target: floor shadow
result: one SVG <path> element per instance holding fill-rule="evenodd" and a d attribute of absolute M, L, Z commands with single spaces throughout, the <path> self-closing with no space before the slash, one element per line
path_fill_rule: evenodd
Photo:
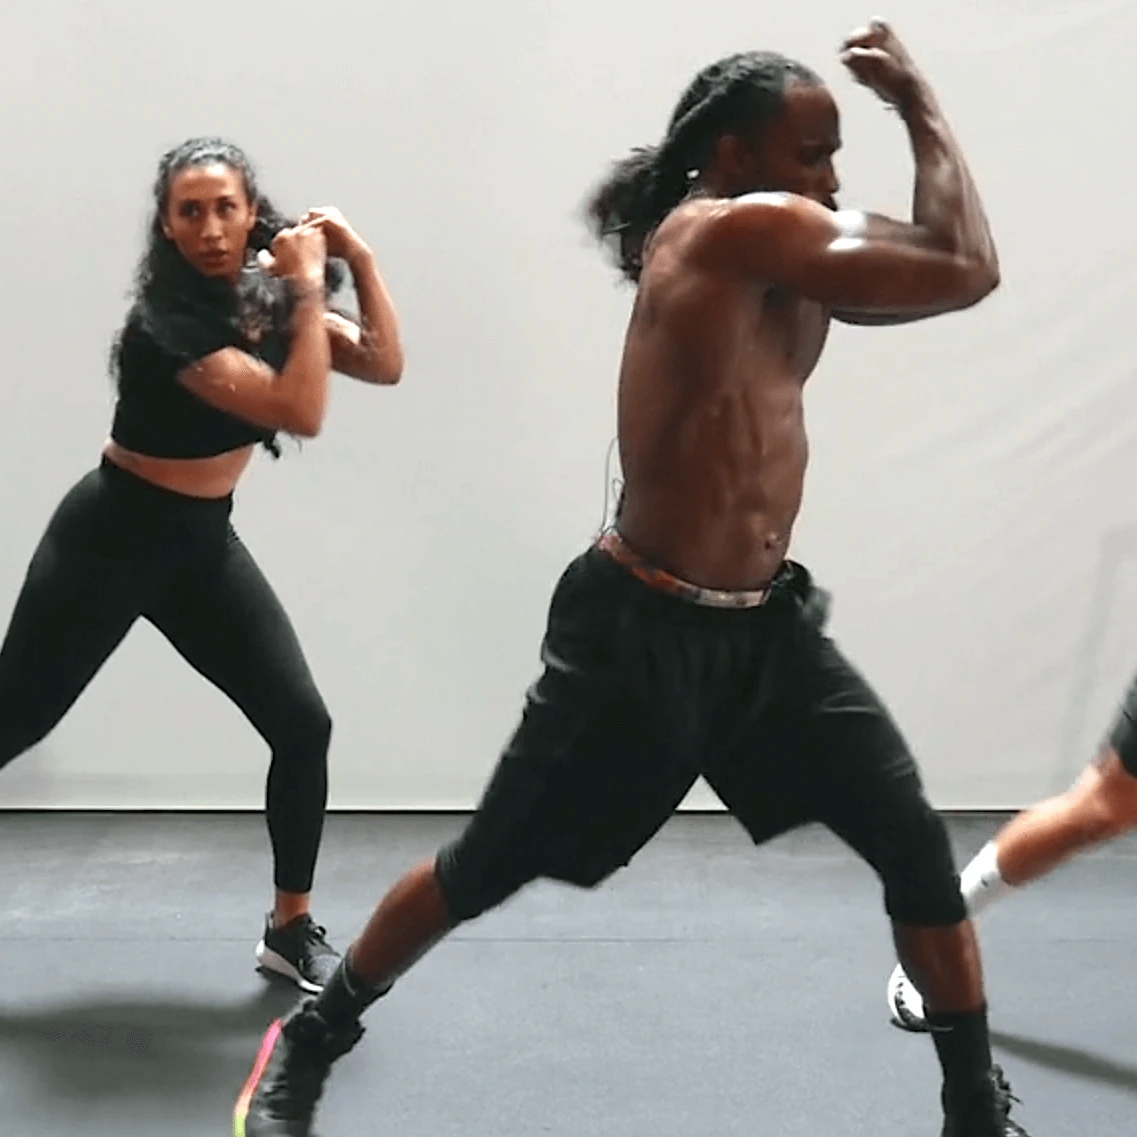
<path fill-rule="evenodd" d="M 1137 1094 L 1137 1066 L 1126 1064 L 1086 1050 L 1003 1032 L 991 1031 L 991 1041 L 993 1046 L 1030 1063 L 1084 1079 L 1109 1085 Z"/>
<path fill-rule="evenodd" d="M 229 1107 L 246 1076 L 266 1026 L 296 1003 L 296 988 L 280 983 L 269 982 L 248 999 L 231 1002 L 197 1001 L 162 995 L 124 999 L 112 998 L 54 1004 L 30 1010 L 0 1010 L 0 1084 L 5 1092 L 34 1101 L 36 1112 L 57 1117 L 88 1113 L 168 1111 L 172 1116 L 216 1113 Z"/>

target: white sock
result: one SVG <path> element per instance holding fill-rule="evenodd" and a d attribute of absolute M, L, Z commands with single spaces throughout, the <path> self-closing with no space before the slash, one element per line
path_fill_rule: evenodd
<path fill-rule="evenodd" d="M 1014 889 L 1001 876 L 998 864 L 996 843 L 992 841 L 986 844 L 961 873 L 961 890 L 969 916 L 975 917 L 997 900 Z"/>

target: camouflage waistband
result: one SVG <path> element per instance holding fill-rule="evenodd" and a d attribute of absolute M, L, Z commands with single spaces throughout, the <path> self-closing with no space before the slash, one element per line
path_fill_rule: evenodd
<path fill-rule="evenodd" d="M 650 564 L 626 544 L 615 530 L 608 530 L 600 538 L 597 544 L 602 551 L 637 578 L 654 589 L 698 605 L 719 608 L 753 608 L 762 605 L 770 594 L 770 588 L 737 591 L 712 589 L 690 583 Z"/>

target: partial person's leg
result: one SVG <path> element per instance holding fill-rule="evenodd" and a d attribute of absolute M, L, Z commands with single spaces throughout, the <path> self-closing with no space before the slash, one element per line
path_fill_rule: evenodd
<path fill-rule="evenodd" d="M 340 960 L 309 916 L 309 900 L 323 828 L 328 785 L 327 758 L 332 726 L 328 712 L 316 687 L 294 629 L 276 594 L 239 538 L 230 530 L 220 555 L 190 556 L 165 593 L 143 613 L 197 671 L 230 697 L 270 746 L 271 756 L 266 788 L 266 818 L 274 859 L 275 904 L 257 953 L 260 964 L 293 980 L 305 990 L 320 991 Z"/>
<path fill-rule="evenodd" d="M 1020 887 L 1045 875 L 1081 851 L 1127 833 L 1137 825 L 1137 679 L 1126 693 L 1107 740 L 1096 758 L 1070 790 L 1018 814 L 977 856 L 964 872 L 964 897 L 974 915 L 1010 889 Z"/>
<path fill-rule="evenodd" d="M 1003 1137 L 1022 1132 L 1009 1118 L 1009 1092 L 991 1056 L 979 953 L 973 929 L 966 918 L 945 826 L 924 796 L 917 768 L 897 727 L 873 691 L 828 638 L 811 632 L 802 636 L 788 702 L 776 705 L 756 742 L 795 767 L 801 811 L 824 823 L 875 869 L 881 880 L 898 952 L 918 981 L 928 1001 L 936 1051 L 943 1069 L 944 1137 Z M 746 782 L 741 773 L 725 785 L 720 772 L 714 783 L 745 825 L 761 781 Z"/>
<path fill-rule="evenodd" d="M 0 651 L 0 769 L 42 740 L 55 727 L 130 629 L 141 609 L 138 581 L 129 560 L 129 552 L 116 547 L 114 533 L 103 524 L 107 506 L 99 472 L 91 473 L 69 492 L 54 514 L 32 558 Z"/>
<path fill-rule="evenodd" d="M 987 850 L 977 855 L 964 873 L 964 897 L 973 916 L 979 913 L 1008 888 L 1017 888 L 1041 877 L 1080 852 L 1129 832 L 1137 825 L 1137 777 L 1112 745 L 1106 747 L 1070 790 L 1022 812 L 999 831 Z"/>
<path fill-rule="evenodd" d="M 961 892 L 969 915 L 974 918 L 1010 892 L 1044 876 L 1080 852 L 1131 831 L 1137 824 L 1137 682 L 1129 689 L 1109 737 L 1095 761 L 1085 771 L 1070 790 L 1027 809 L 1010 821 L 976 855 L 961 873 Z M 923 998 L 900 963 L 888 981 L 887 1000 L 892 1021 L 904 1029 L 920 1032 L 927 1028 Z"/>

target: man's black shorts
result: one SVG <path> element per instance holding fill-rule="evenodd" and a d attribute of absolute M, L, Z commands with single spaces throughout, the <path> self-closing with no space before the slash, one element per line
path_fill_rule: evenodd
<path fill-rule="evenodd" d="M 505 749 L 465 834 L 438 856 L 439 877 L 458 920 L 478 913 L 539 876 L 591 887 L 627 863 L 669 817 L 701 775 L 758 844 L 810 820 L 825 824 L 887 878 L 912 874 L 910 897 L 919 892 L 917 878 L 935 877 L 938 910 L 957 909 L 950 848 L 924 793 L 914 760 L 886 708 L 825 633 L 828 599 L 799 564 L 786 563 L 762 606 L 746 609 L 708 608 L 665 594 L 644 583 L 595 547 L 571 562 L 553 594 L 542 651 L 543 673 L 529 692 L 521 721 Z"/>

